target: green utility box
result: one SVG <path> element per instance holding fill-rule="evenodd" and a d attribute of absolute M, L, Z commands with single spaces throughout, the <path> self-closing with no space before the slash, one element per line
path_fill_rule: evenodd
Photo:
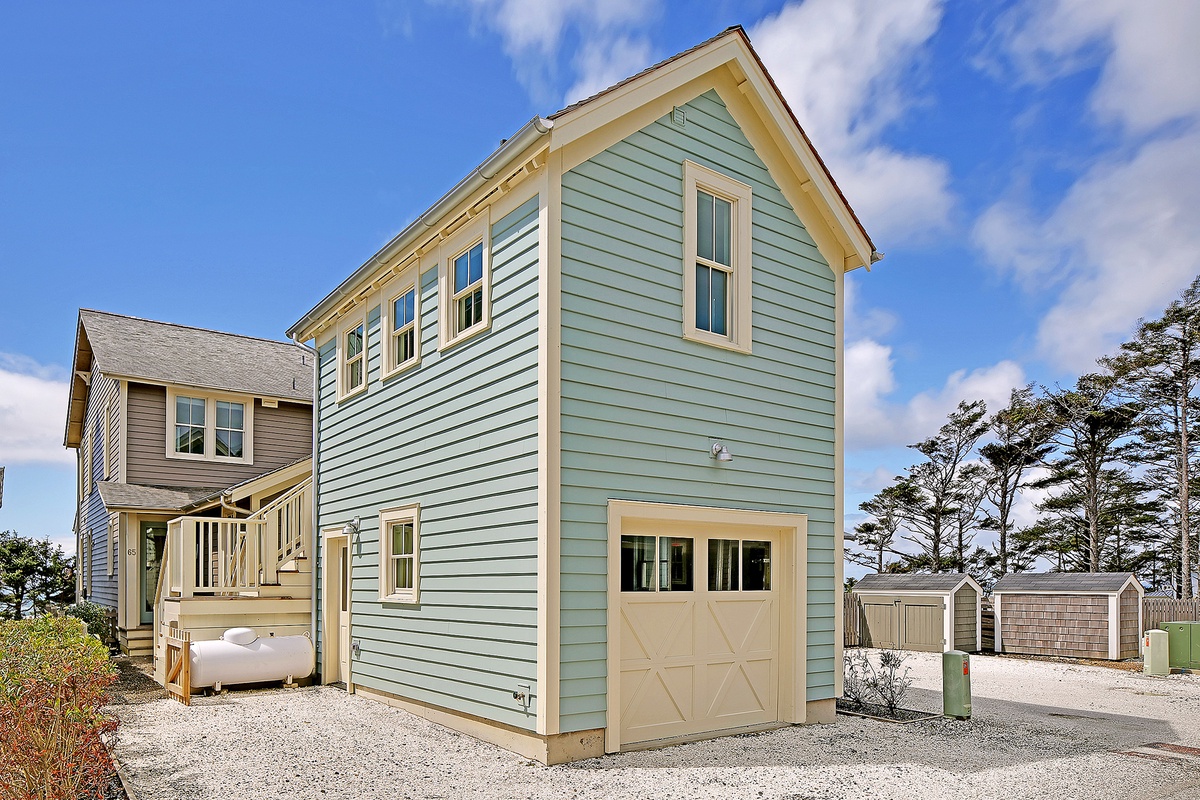
<path fill-rule="evenodd" d="M 969 719 L 972 715 L 969 654 L 961 651 L 951 650 L 943 654 L 943 682 L 944 716 L 962 720 Z"/>
<path fill-rule="evenodd" d="M 1200 669 L 1200 621 L 1173 621 L 1160 624 L 1160 628 L 1168 633 L 1169 641 L 1169 666 L 1174 669 Z"/>

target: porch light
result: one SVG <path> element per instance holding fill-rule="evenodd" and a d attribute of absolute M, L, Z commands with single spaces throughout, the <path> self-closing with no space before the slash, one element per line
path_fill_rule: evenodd
<path fill-rule="evenodd" d="M 357 516 L 343 526 L 342 533 L 349 537 L 356 538 L 360 530 L 361 522 L 360 517 Z"/>
<path fill-rule="evenodd" d="M 720 462 L 729 462 L 734 459 L 727 445 L 721 442 L 715 442 L 710 449 L 710 456 Z"/>

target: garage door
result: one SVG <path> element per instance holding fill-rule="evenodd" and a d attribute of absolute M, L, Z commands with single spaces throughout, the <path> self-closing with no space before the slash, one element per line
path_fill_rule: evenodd
<path fill-rule="evenodd" d="M 627 744 L 773 722 L 778 719 L 780 586 L 772 573 L 772 559 L 779 554 L 780 543 L 771 536 L 675 532 L 670 536 L 641 535 L 621 536 L 620 651 L 621 742 Z"/>

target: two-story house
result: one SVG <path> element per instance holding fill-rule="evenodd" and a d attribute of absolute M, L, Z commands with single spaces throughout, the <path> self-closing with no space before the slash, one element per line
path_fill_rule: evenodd
<path fill-rule="evenodd" d="M 278 574 L 263 575 L 259 564 L 248 581 L 247 554 L 257 557 L 278 547 L 279 535 L 264 544 L 260 531 L 277 501 L 295 497 L 311 484 L 313 355 L 301 346 L 84 309 L 79 311 L 65 440 L 79 455 L 77 512 L 78 596 L 115 610 L 121 650 L 138 656 L 152 653 L 156 601 L 164 621 L 179 623 L 180 602 L 197 597 L 223 600 L 222 612 L 235 609 L 234 597 L 271 594 Z M 309 630 L 311 575 L 291 579 L 294 588 L 273 593 L 297 596 L 294 610 L 281 606 L 266 621 Z M 211 610 L 196 638 L 213 638 L 235 617 L 214 615 Z M 299 571 L 300 559 L 288 558 L 285 571 Z M 231 569 L 231 548 L 238 548 L 236 570 Z M 162 614 L 166 598 L 172 599 L 171 613 Z M 173 556 L 176 569 L 165 569 Z M 162 591 L 168 573 L 174 577 Z M 191 539 L 185 548 L 184 528 Z"/>
<path fill-rule="evenodd" d="M 545 119 L 537 116 L 293 325 L 287 334 L 318 348 L 317 462 L 319 665 L 323 678 L 548 763 L 657 743 L 795 723 L 832 722 L 841 679 L 842 361 L 843 274 L 880 257 L 740 29 L 735 28 Z"/>

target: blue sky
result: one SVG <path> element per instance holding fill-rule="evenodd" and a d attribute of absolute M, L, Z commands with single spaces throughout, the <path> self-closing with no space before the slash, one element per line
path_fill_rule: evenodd
<path fill-rule="evenodd" d="M 921 0 L 684 3 L 661 0 L 464 0 L 389 2 L 370 3 L 11 3 L 0 6 L 0 465 L 8 466 L 0 528 L 70 542 L 74 486 L 73 456 L 61 446 L 69 363 L 79 306 L 274 338 L 534 114 L 544 114 L 734 25 L 741 23 L 886 258 L 871 271 L 852 274 L 847 332 L 847 525 L 858 504 L 914 460 L 904 445 L 932 434 L 958 399 L 982 397 L 996 407 L 1016 384 L 1068 381 L 1114 347 L 1141 316 L 1154 316 L 1200 269 L 1200 4 L 1188 1 L 1046 0 L 1005 3 Z"/>

